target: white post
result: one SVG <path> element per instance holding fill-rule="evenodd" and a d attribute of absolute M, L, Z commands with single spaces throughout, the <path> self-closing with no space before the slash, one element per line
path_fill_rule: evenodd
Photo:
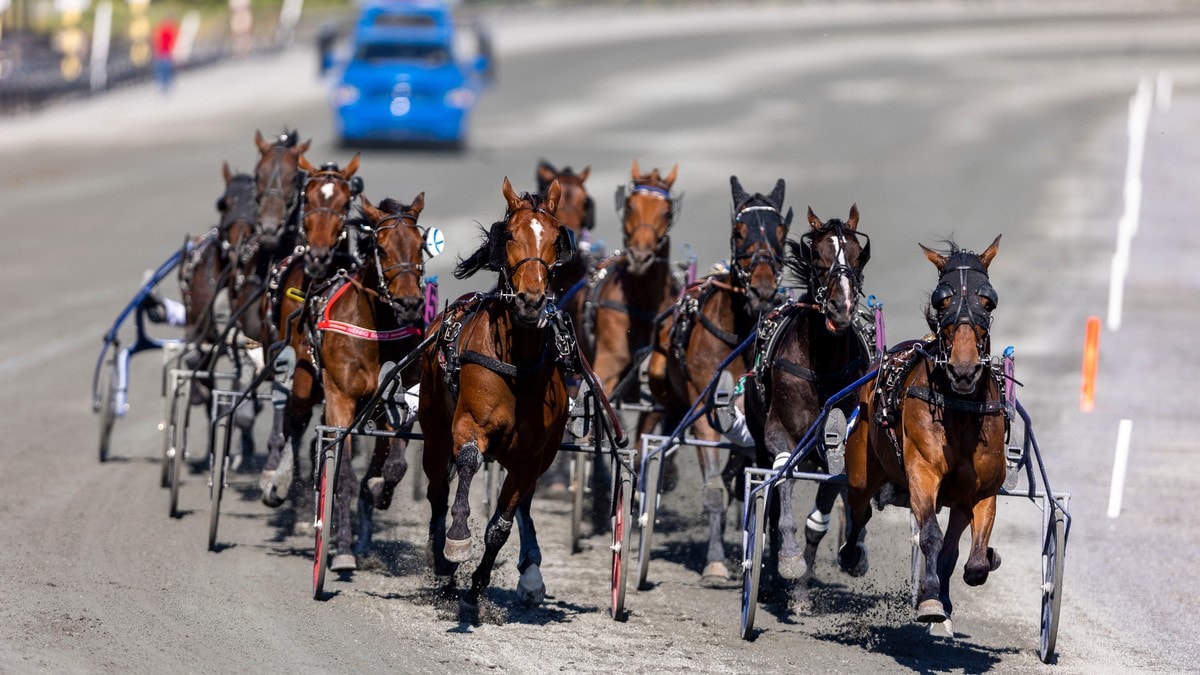
<path fill-rule="evenodd" d="M 107 62 L 110 49 L 110 44 L 113 8 L 111 0 L 102 0 L 97 6 L 95 11 L 91 58 L 90 59 L 90 86 L 92 93 L 105 89 L 107 85 Z"/>
<path fill-rule="evenodd" d="M 194 47 L 195 39 L 199 29 L 200 21 L 199 13 L 195 10 L 190 10 L 183 17 L 177 39 L 172 52 L 172 59 L 175 64 L 182 64 L 189 61 Z"/>
<path fill-rule="evenodd" d="M 1123 490 L 1126 474 L 1131 433 L 1132 423 L 1130 419 L 1122 419 L 1119 424 L 1117 442 L 1110 491 L 1110 496 L 1107 514 L 1108 518 L 1117 518 L 1120 514 L 1123 497 Z"/>

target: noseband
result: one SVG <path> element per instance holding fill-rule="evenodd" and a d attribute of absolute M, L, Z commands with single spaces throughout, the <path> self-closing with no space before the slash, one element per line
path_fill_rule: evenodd
<path fill-rule="evenodd" d="M 539 256 L 530 256 L 517 261 L 511 268 L 502 267 L 500 271 L 502 289 L 497 293 L 502 301 L 509 302 L 515 300 L 516 296 L 511 280 L 516 274 L 521 266 L 527 263 L 534 262 L 542 265 L 546 271 L 548 281 L 553 270 L 563 264 L 566 260 L 557 260 L 551 265 Z M 555 215 L 545 210 L 539 205 L 535 207 L 521 207 L 528 208 L 535 213 L 541 213 L 557 221 Z M 516 212 L 512 211 L 505 214 L 504 222 L 509 223 Z M 552 303 L 556 299 L 548 293 L 549 298 Z"/>

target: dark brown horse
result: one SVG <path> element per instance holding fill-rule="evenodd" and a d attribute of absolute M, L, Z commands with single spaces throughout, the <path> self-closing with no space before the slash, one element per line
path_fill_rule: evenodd
<path fill-rule="evenodd" d="M 544 159 L 539 161 L 536 173 L 539 194 L 544 198 L 549 187 L 555 180 L 559 183 L 561 194 L 556 213 L 559 223 L 571 230 L 582 253 L 590 249 L 590 234 L 595 226 L 595 212 L 594 201 L 588 193 L 584 183 L 590 175 L 590 166 L 577 173 L 569 166 L 558 169 Z M 589 258 L 585 255 L 578 255 L 559 267 L 552 281 L 552 287 L 559 307 L 567 310 L 578 325 L 586 293 L 576 290 L 572 297 L 566 298 L 566 294 L 583 280 L 587 273 Z"/>
<path fill-rule="evenodd" d="M 851 435 L 846 448 L 846 470 L 849 481 L 847 538 L 838 555 L 841 567 L 856 577 L 868 571 L 864 529 L 872 514 L 872 498 L 878 496 L 890 503 L 909 503 L 919 531 L 919 545 L 925 561 L 917 598 L 917 621 L 931 623 L 947 621 L 951 618 L 950 578 L 958 559 L 960 538 L 968 526 L 972 529 L 971 546 L 963 577 L 969 586 L 981 585 L 1000 564 L 1000 555 L 988 545 L 996 510 L 996 497 L 1005 477 L 1006 404 L 999 366 L 993 367 L 990 355 L 990 325 L 998 297 L 988 278 L 988 267 L 998 250 L 999 236 L 981 255 L 960 249 L 951 242 L 948 255 L 921 247 L 939 274 L 926 314 L 934 338 L 894 348 L 884 360 L 876 379 L 863 389 L 860 398 L 866 422 Z M 944 535 L 937 521 L 938 508 L 950 510 Z"/>
<path fill-rule="evenodd" d="M 507 205 L 504 218 L 491 226 L 478 250 L 457 265 L 454 276 L 462 279 L 484 270 L 498 273 L 498 291 L 467 296 L 450 306 L 438 319 L 438 337 L 422 355 L 419 417 L 424 436 L 423 467 L 429 483 L 428 498 L 431 506 L 430 535 L 435 574 L 444 578 L 472 556 L 469 492 L 474 475 L 485 460 L 497 460 L 507 472 L 483 539 L 486 549 L 462 603 L 468 614 L 477 608 L 479 595 L 488 587 L 497 554 L 507 540 L 515 519 L 521 536 L 518 595 L 525 603 L 539 604 L 546 593 L 540 569 L 541 555 L 529 509 L 537 480 L 555 459 L 565 427 L 569 404 L 563 338 L 571 338 L 569 324 L 561 320 L 549 300 L 552 269 L 572 255 L 570 237 L 554 216 L 562 191 L 552 182 L 544 200 L 535 195 L 516 194 L 506 178 L 501 189 Z M 457 470 L 458 486 L 452 509 L 448 505 L 451 470 Z M 448 508 L 453 519 L 446 530 Z"/>
<path fill-rule="evenodd" d="M 783 215 L 785 182 L 780 178 L 769 195 L 746 193 L 735 175 L 730 177 L 733 205 L 730 239 L 730 271 L 708 276 L 685 291 L 661 326 L 656 349 L 649 358 L 649 385 L 655 399 L 667 409 L 667 419 L 682 419 L 718 373 L 718 368 L 755 329 L 760 316 L 780 300 L 779 283 L 783 269 L 784 249 L 793 214 L 790 209 Z M 723 540 L 728 494 L 723 480 L 718 447 L 697 447 L 704 488 L 703 504 L 709 525 L 708 560 L 701 577 L 711 584 L 730 580 Z M 692 426 L 695 437 L 716 442 L 721 435 L 713 429 L 706 416 L 699 417 Z M 746 350 L 741 359 L 735 359 L 725 368 L 737 379 L 752 366 L 753 350 Z"/>
<path fill-rule="evenodd" d="M 375 394 L 385 364 L 398 362 L 416 349 L 424 334 L 424 295 L 425 231 L 416 224 L 425 204 L 422 192 L 408 206 L 387 198 L 376 208 L 364 197 L 360 197 L 361 225 L 372 233 L 366 265 L 354 274 L 341 276 L 310 301 L 310 310 L 316 314 L 323 388 L 325 397 L 325 424 L 349 428 L 364 401 Z M 358 543 L 351 551 L 351 498 L 355 490 L 352 437 L 346 437 L 335 493 L 333 534 L 334 554 L 331 570 L 349 570 L 357 568 L 356 556 L 369 553 L 373 508 L 388 509 L 394 488 L 407 472 L 406 440 L 377 437 L 370 465 L 359 490 L 360 520 Z M 404 389 L 417 385 L 420 369 L 415 360 L 401 375 Z M 413 420 L 400 421 L 398 426 L 391 426 L 381 410 L 376 413 L 376 425 L 393 430 L 411 431 Z"/>
<path fill-rule="evenodd" d="M 317 170 L 301 155 L 298 164 L 307 174 L 302 190 L 301 225 L 303 253 L 287 258 L 273 268 L 271 283 L 276 289 L 267 297 L 269 322 L 262 341 L 267 345 L 286 338 L 287 344 L 276 364 L 274 387 L 277 391 L 274 420 L 268 443 L 269 454 L 260 479 L 263 503 L 272 507 L 280 506 L 288 495 L 298 457 L 301 438 L 310 421 L 313 407 L 323 398 L 318 369 L 308 348 L 310 329 L 316 319 L 305 307 L 312 286 L 325 281 L 338 268 L 352 271 L 358 263 L 340 244 L 348 238 L 346 223 L 352 202 L 357 193 L 353 178 L 358 168 L 360 156 L 356 154 L 343 170 L 330 163 Z M 291 440 L 291 453 L 283 453 L 286 440 Z M 341 260 L 334 260 L 339 250 L 343 252 Z"/>
<path fill-rule="evenodd" d="M 862 290 L 863 268 L 870 258 L 869 240 L 857 230 L 860 216 L 854 204 L 846 221 L 834 219 L 824 222 L 808 209 L 809 230 L 798 240 L 789 241 L 788 269 L 808 288 L 804 297 L 764 316 L 760 326 L 760 364 L 746 386 L 747 424 L 758 445 L 757 466 L 769 467 L 787 459 L 821 412 L 827 400 L 867 372 L 872 357 L 853 322 Z M 815 506 L 805 522 L 806 545 L 803 554 L 797 541 L 797 526 L 792 504 L 793 481 L 780 481 L 778 499 L 771 500 L 772 535 L 771 548 L 780 575 L 788 579 L 802 578 L 811 568 L 817 547 L 828 528 L 829 515 L 841 488 L 833 483 L 820 483 Z M 847 417 L 854 404 L 848 397 L 840 408 Z M 812 468 L 823 471 L 827 466 L 818 458 Z"/>

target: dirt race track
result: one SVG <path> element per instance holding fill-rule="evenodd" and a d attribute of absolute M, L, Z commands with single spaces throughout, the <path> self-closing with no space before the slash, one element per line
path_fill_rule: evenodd
<path fill-rule="evenodd" d="M 894 3 L 683 7 L 666 10 L 512 10 L 490 17 L 500 58 L 499 80 L 479 108 L 468 149 L 462 154 L 365 149 L 361 169 L 371 201 L 426 192 L 424 222 L 444 229 L 451 254 L 473 251 L 477 227 L 503 211 L 501 178 L 530 190 L 537 158 L 591 169 L 601 239 L 620 244 L 609 191 L 626 179 L 631 160 L 666 169 L 678 161 L 686 204 L 673 236 L 675 256 L 689 242 L 704 265 L 728 256 L 729 174 L 756 192 L 788 179 L 787 205 L 838 218 L 856 201 L 874 246 L 865 289 L 885 299 L 891 341 L 922 334 L 921 305 L 935 277 L 916 246 L 953 235 L 966 248 L 979 248 L 1004 233 L 992 276 L 1001 296 L 992 343 L 1016 346 L 1021 400 L 1033 416 L 1056 489 L 1075 495 L 1057 665 L 1037 660 L 1040 511 L 1019 499 L 1002 504 L 993 541 L 1005 563 L 980 589 L 955 581 L 955 639 L 928 636 L 908 609 L 908 512 L 887 510 L 871 521 L 871 573 L 853 580 L 836 570 L 829 536 L 818 564 L 816 585 L 795 599 L 768 593 L 752 642 L 738 636 L 740 586 L 703 587 L 699 479 L 690 450 L 681 454 L 682 484 L 664 499 L 647 590 L 629 590 L 625 622 L 609 619 L 609 537 L 585 537 L 582 553 L 568 554 L 568 501 L 540 496 L 534 501 L 549 596 L 541 607 L 522 608 L 515 596 L 516 537 L 502 553 L 478 626 L 458 621 L 455 605 L 433 594 L 424 554 L 428 506 L 404 479 L 390 512 L 379 514 L 375 552 L 354 575 L 331 579 L 325 602 L 310 599 L 312 540 L 293 529 L 309 512 L 261 505 L 254 472 L 234 474 L 222 508 L 219 551 L 206 551 L 209 504 L 203 471 L 186 475 L 179 519 L 168 518 L 166 492 L 158 487 L 159 357 L 141 354 L 132 364 L 129 414 L 115 425 L 113 459 L 99 465 L 89 383 L 101 336 L 134 292 L 142 272 L 212 221 L 222 161 L 250 169 L 253 132 L 299 126 L 314 162 L 349 159 L 334 143 L 313 53 L 301 46 L 272 58 L 188 73 L 169 96 L 138 88 L 26 117 L 0 119 L 0 280 L 11 328 L 0 337 L 0 511 L 7 537 L 0 551 L 0 672 L 546 672 L 550 671 L 887 672 L 1112 672 L 1193 670 L 1198 656 L 1193 618 L 1200 588 L 1182 563 L 1200 556 L 1196 524 L 1197 474 L 1190 469 L 1197 428 L 1181 375 L 1196 369 L 1158 356 L 1148 345 L 1190 345 L 1200 307 L 1194 174 L 1200 158 L 1200 9 L 1193 3 Z M 1103 333 L 1097 411 L 1078 412 L 1080 349 L 1087 315 L 1104 315 L 1125 177 L 1128 100 L 1144 76 L 1160 94 L 1147 126 L 1140 229 L 1133 245 L 1122 329 Z M 1105 517 L 1118 420 L 1135 423 L 1122 517 Z M 486 283 L 451 279 L 449 254 L 432 265 L 447 299 Z M 740 503 L 732 505 L 725 539 L 731 564 L 740 565 Z"/>

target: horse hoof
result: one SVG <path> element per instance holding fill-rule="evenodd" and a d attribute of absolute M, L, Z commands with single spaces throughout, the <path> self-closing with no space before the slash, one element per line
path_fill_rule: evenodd
<path fill-rule="evenodd" d="M 545 600 L 545 585 L 538 565 L 531 565 L 522 573 L 518 583 L 517 590 L 518 599 L 525 605 L 531 607 L 539 606 Z"/>
<path fill-rule="evenodd" d="M 792 556 L 786 556 L 780 555 L 778 561 L 778 570 L 781 577 L 790 580 L 794 580 L 802 578 L 808 572 L 808 566 L 802 555 Z"/>
<path fill-rule="evenodd" d="M 994 572 L 1001 566 L 1001 555 L 993 548 L 989 547 L 987 550 L 987 555 L 990 566 L 990 571 Z"/>
<path fill-rule="evenodd" d="M 673 456 L 666 460 L 663 466 L 662 483 L 663 491 L 668 493 L 673 491 L 677 487 L 679 478 L 679 473 L 674 460 Z"/>
<path fill-rule="evenodd" d="M 953 627 L 953 622 L 948 617 L 945 621 L 941 622 L 928 623 L 928 632 L 931 636 L 948 638 L 952 639 L 955 637 Z"/>
<path fill-rule="evenodd" d="M 726 584 L 730 581 L 731 577 L 730 573 L 723 561 L 714 561 L 707 564 L 702 573 L 701 580 L 701 584 L 705 586 L 720 586 Z"/>
<path fill-rule="evenodd" d="M 842 546 L 838 554 L 838 559 L 839 565 L 844 572 L 853 577 L 860 577 L 866 574 L 869 568 L 868 555 L 865 544 L 859 542 L 856 546 L 857 551 L 855 557 L 851 558 L 850 555 L 849 543 Z"/>
<path fill-rule="evenodd" d="M 465 598 L 460 598 L 458 605 L 459 621 L 475 625 L 479 623 L 479 605 L 470 601 Z"/>
<path fill-rule="evenodd" d="M 468 538 L 463 540 L 455 540 L 448 537 L 446 539 L 443 553 L 446 560 L 452 563 L 461 563 L 470 560 L 472 556 L 472 540 Z"/>
<path fill-rule="evenodd" d="M 927 599 L 918 604 L 916 620 L 922 623 L 941 623 L 947 621 L 948 617 L 940 600 L 934 599 Z"/>
<path fill-rule="evenodd" d="M 262 500 L 263 504 L 271 508 L 277 508 L 283 504 L 285 499 L 278 494 L 275 482 L 276 472 L 264 470 L 261 475 L 259 484 L 262 491 Z"/>
<path fill-rule="evenodd" d="M 351 554 L 336 554 L 333 558 L 329 568 L 333 572 L 352 572 L 357 570 L 357 561 L 355 556 Z"/>
<path fill-rule="evenodd" d="M 374 508 L 381 510 L 387 510 L 390 506 L 392 500 L 395 484 L 390 484 L 381 477 L 373 477 L 368 479 L 367 484 L 367 488 L 371 496 Z"/>
<path fill-rule="evenodd" d="M 309 538 L 315 536 L 315 525 L 311 520 L 303 519 L 297 522 L 296 522 L 293 528 L 293 535 Z"/>

